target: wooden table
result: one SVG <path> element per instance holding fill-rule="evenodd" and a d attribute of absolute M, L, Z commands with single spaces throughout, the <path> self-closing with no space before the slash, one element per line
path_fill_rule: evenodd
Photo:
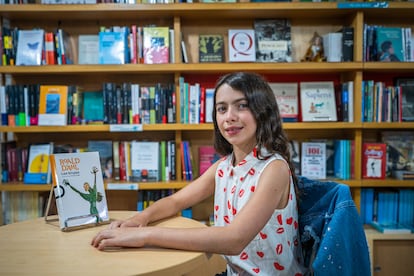
<path fill-rule="evenodd" d="M 26 221 L 3 226 L 0 227 L 0 275 L 57 275 L 61 276 L 65 275 L 78 276 L 97 275 L 101 276 L 109 275 L 213 275 L 224 269 L 224 262 L 222 258 L 216 255 L 212 256 L 204 253 L 155 248 L 123 249 L 112 251 L 100 251 L 90 245 L 92 237 L 100 230 L 109 226 L 105 225 L 68 232 L 61 232 L 57 222 L 46 223 L 43 217 L 38 219 Z M 168 227 L 203 227 L 204 225 L 196 221 L 181 217 L 175 217 L 156 224 Z M 110 219 L 121 219 L 129 217 L 133 212 L 110 212 Z"/>

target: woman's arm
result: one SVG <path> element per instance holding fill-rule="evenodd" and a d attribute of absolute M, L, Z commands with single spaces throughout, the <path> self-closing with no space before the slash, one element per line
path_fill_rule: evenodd
<path fill-rule="evenodd" d="M 256 190 L 254 194 L 247 204 L 239 212 L 231 224 L 226 227 L 209 227 L 184 229 L 155 227 L 133 228 L 120 228 L 112 230 L 108 229 L 101 232 L 93 239 L 92 245 L 103 251 L 106 247 L 118 246 L 131 247 L 154 246 L 187 250 L 209 252 L 220 254 L 233 255 L 239 254 L 246 246 L 258 233 L 262 229 L 276 209 L 284 208 L 287 203 L 289 195 L 289 178 L 290 174 L 285 162 L 281 161 L 272 161 L 263 172 Z M 188 197 L 180 195 L 179 198 L 182 199 Z M 184 205 L 178 204 L 177 206 L 183 207 Z"/>

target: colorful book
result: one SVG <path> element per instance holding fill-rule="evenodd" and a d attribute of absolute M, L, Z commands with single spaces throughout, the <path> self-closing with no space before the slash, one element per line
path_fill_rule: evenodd
<path fill-rule="evenodd" d="M 88 141 L 88 151 L 92 152 L 97 151 L 99 154 L 100 159 L 101 163 L 102 173 L 104 179 L 112 179 L 113 177 L 113 142 L 110 140 L 92 140 Z"/>
<path fill-rule="evenodd" d="M 62 231 L 74 230 L 80 227 L 91 226 L 109 222 L 109 217 L 103 179 L 101 170 L 99 152 L 82 152 L 80 153 L 68 153 L 52 154 L 50 157 L 52 176 L 57 209 L 58 210 L 59 224 Z"/>
<path fill-rule="evenodd" d="M 128 42 L 126 33 L 122 31 L 118 32 L 99 32 L 99 64 L 126 64 Z"/>
<path fill-rule="evenodd" d="M 199 62 L 201 63 L 224 62 L 224 39 L 222 35 L 218 34 L 199 34 Z"/>
<path fill-rule="evenodd" d="M 386 163 L 387 147 L 385 143 L 369 143 L 365 142 L 367 143 L 363 143 L 362 154 L 362 178 L 369 179 L 384 179 L 386 175 Z"/>
<path fill-rule="evenodd" d="M 334 84 L 332 81 L 322 81 L 320 82 L 300 82 L 300 97 L 301 109 L 302 121 L 306 122 L 307 121 L 337 121 L 337 115 Z"/>
<path fill-rule="evenodd" d="M 40 85 L 39 109 L 38 120 L 38 125 L 49 126 L 60 126 L 67 125 L 67 112 L 68 108 L 67 104 L 68 98 L 68 86 L 60 85 Z"/>
<path fill-rule="evenodd" d="M 45 33 L 43 29 L 35 29 L 33 30 L 19 30 L 18 35 L 18 39 L 16 57 L 16 65 L 42 65 L 42 56 Z"/>
<path fill-rule="evenodd" d="M 147 182 L 151 182 L 160 181 L 160 146 L 159 142 L 155 141 L 132 141 L 130 145 L 131 147 L 131 180 L 134 181 Z"/>
<path fill-rule="evenodd" d="M 23 180 L 25 184 L 46 184 L 51 182 L 51 174 L 49 156 L 53 153 L 54 145 L 51 141 L 50 143 L 34 144 L 30 144 L 28 150 L 28 155 L 26 169 L 24 176 L 24 180 Z"/>
<path fill-rule="evenodd" d="M 86 123 L 99 121 L 100 122 L 104 120 L 104 111 L 103 92 L 101 91 L 86 91 L 82 93 L 83 99 L 82 104 L 83 102 L 83 119 L 84 119 Z"/>
<path fill-rule="evenodd" d="M 326 144 L 322 142 L 302 142 L 301 157 L 301 175 L 313 179 L 326 179 Z"/>
<path fill-rule="evenodd" d="M 387 145 L 387 155 L 386 160 L 387 166 L 386 171 L 388 176 L 392 176 L 393 172 L 400 171 L 413 171 L 413 167 L 412 163 L 414 159 L 414 131 L 383 131 L 381 141 Z"/>
<path fill-rule="evenodd" d="M 253 29 L 228 29 L 228 35 L 229 55 L 228 57 L 230 62 L 254 62 L 256 59 L 256 51 L 255 38 L 255 34 Z"/>
<path fill-rule="evenodd" d="M 399 27 L 382 27 L 376 27 L 376 44 L 378 55 L 378 61 L 387 62 L 394 62 L 405 61 L 404 38 L 403 29 Z"/>
<path fill-rule="evenodd" d="M 414 78 L 398 78 L 395 82 L 396 86 L 400 87 L 401 89 L 401 120 L 403 121 L 407 121 L 411 122 L 414 121 Z"/>
<path fill-rule="evenodd" d="M 281 18 L 279 19 L 257 19 L 254 23 L 256 53 L 256 62 L 292 62 L 292 52 L 291 29 L 291 24 L 289 19 Z"/>
<path fill-rule="evenodd" d="M 160 64 L 169 63 L 170 59 L 169 54 L 170 49 L 169 40 L 169 27 L 143 27 L 143 56 L 145 64 Z"/>
<path fill-rule="evenodd" d="M 201 175 L 213 164 L 218 160 L 220 159 L 220 155 L 215 151 L 214 146 L 204 145 L 203 146 L 199 146 L 198 152 L 199 160 L 199 175 Z"/>
<path fill-rule="evenodd" d="M 299 101 L 298 92 L 298 84 L 294 82 L 290 83 L 274 83 L 268 83 L 272 89 L 277 101 L 280 113 L 283 121 L 288 122 L 294 122 L 298 121 L 298 113 L 299 115 L 298 106 Z"/>

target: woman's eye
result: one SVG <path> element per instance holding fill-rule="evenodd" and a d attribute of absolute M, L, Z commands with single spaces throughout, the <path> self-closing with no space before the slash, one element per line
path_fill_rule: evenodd
<path fill-rule="evenodd" d="M 226 111 L 226 108 L 223 106 L 217 106 L 216 109 L 217 112 L 222 113 Z"/>
<path fill-rule="evenodd" d="M 248 108 L 248 104 L 246 103 L 240 103 L 239 105 L 239 109 L 247 109 Z"/>

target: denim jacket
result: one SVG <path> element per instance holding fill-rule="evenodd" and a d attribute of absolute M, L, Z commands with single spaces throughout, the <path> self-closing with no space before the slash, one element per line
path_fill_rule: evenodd
<path fill-rule="evenodd" d="M 331 181 L 320 181 L 308 179 L 304 177 L 298 177 L 299 195 L 299 223 L 301 240 L 305 266 L 309 268 L 309 275 L 321 276 L 319 275 L 367 276 L 371 276 L 371 271 L 368 246 L 362 222 L 354 202 L 351 196 L 350 190 L 347 185 L 338 183 Z"/>

